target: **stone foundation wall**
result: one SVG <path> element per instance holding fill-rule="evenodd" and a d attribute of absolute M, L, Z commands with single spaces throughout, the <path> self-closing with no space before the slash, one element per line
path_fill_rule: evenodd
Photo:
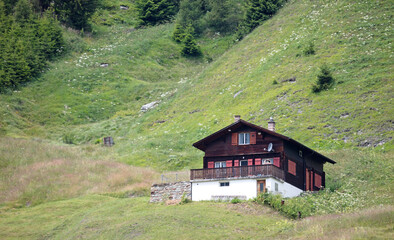
<path fill-rule="evenodd" d="M 164 202 L 170 200 L 181 200 L 182 197 L 184 193 L 186 193 L 186 197 L 190 199 L 191 199 L 191 183 L 186 181 L 184 182 L 167 183 L 161 184 L 153 184 L 151 187 L 151 193 L 150 202 Z"/>

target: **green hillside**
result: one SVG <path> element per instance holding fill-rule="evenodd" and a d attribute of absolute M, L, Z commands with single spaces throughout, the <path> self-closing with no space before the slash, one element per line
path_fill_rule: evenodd
<path fill-rule="evenodd" d="M 196 38 L 202 49 L 203 57 L 185 57 L 181 55 L 181 45 L 171 39 L 175 24 L 171 22 L 150 27 L 137 27 L 135 0 L 106 0 L 92 19 L 92 31 L 83 33 L 64 27 L 63 32 L 70 51 L 50 62 L 47 70 L 37 79 L 16 90 L 0 94 L 0 239 L 120 238 L 155 239 L 192 239 L 198 236 L 202 239 L 258 239 L 262 236 L 273 239 L 392 238 L 393 226 L 393 120 L 393 65 L 391 44 L 393 39 L 393 4 L 389 1 L 327 1 L 289 0 L 280 11 L 236 44 L 233 35 L 211 32 Z M 235 114 L 240 114 L 243 119 L 265 127 L 270 116 L 275 119 L 277 132 L 295 139 L 335 160 L 338 164 L 325 166 L 327 189 L 319 194 L 287 200 L 286 204 L 301 212 L 306 219 L 293 220 L 253 201 L 237 204 L 206 202 L 172 206 L 147 203 L 150 183 L 160 181 L 161 172 L 180 171 L 184 176 L 190 168 L 201 168 L 202 152 L 192 147 L 192 143 L 232 123 Z M 335 80 L 333 87 L 319 93 L 313 93 L 312 88 L 323 64 L 328 66 Z M 103 136 L 112 136 L 116 144 L 109 149 L 101 146 Z M 156 106 L 144 112 L 140 107 L 156 101 Z M 309 47 L 315 54 L 305 54 Z M 120 5 L 129 7 L 120 10 Z"/>
<path fill-rule="evenodd" d="M 169 206 L 158 204 L 149 204 L 147 198 L 129 199 L 122 199 L 96 195 L 45 204 L 22 211 L 16 210 L 6 212 L 0 215 L 0 238 L 5 239 L 111 239 L 217 239 L 290 239 L 340 239 L 361 238 L 365 239 L 388 238 L 393 237 L 392 230 L 392 223 L 393 213 L 392 208 L 385 208 L 367 209 L 355 214 L 347 215 L 332 215 L 309 218 L 299 221 L 288 220 L 269 209 L 253 203 L 245 203 L 234 205 L 223 203 L 198 202 L 184 205 L 175 205 Z"/>

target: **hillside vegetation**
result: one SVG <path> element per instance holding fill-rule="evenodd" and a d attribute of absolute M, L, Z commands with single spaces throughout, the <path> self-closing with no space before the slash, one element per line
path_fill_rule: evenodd
<path fill-rule="evenodd" d="M 68 52 L 48 64 L 48 68 L 35 80 L 16 90 L 0 94 L 0 239 L 121 238 L 164 239 L 223 238 L 227 239 L 252 238 L 278 239 L 393 238 L 393 121 L 393 71 L 391 43 L 393 38 L 393 7 L 390 1 L 329 1 L 289 0 L 277 13 L 239 41 L 235 42 L 236 34 L 208 31 L 194 36 L 203 53 L 199 58 L 182 56 L 182 45 L 172 39 L 176 24 L 172 22 L 151 26 L 140 26 L 135 0 L 106 0 L 92 17 L 90 33 L 62 27 L 63 35 Z M 275 119 L 277 132 L 295 139 L 335 160 L 338 164 L 325 166 L 327 189 L 318 194 L 286 200 L 283 207 L 272 204 L 281 214 L 263 205 L 266 201 L 237 204 L 206 202 L 172 206 L 147 203 L 150 183 L 160 181 L 160 173 L 201 167 L 202 152 L 192 147 L 192 143 L 232 123 L 234 114 L 240 114 L 243 119 L 265 127 L 270 116 Z M 334 77 L 334 83 L 318 93 L 312 92 L 323 66 Z M 102 147 L 103 136 L 113 136 L 115 144 L 112 148 Z M 142 112 L 141 106 L 154 102 L 156 107 Z M 290 220 L 299 210 L 306 219 Z"/>

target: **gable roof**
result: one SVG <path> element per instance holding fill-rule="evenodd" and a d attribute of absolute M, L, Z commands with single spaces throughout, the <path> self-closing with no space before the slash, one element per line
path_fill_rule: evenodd
<path fill-rule="evenodd" d="M 235 131 L 242 126 L 247 126 L 249 127 L 270 135 L 277 137 L 283 140 L 298 146 L 299 147 L 303 149 L 305 149 L 309 151 L 313 154 L 318 156 L 320 158 L 325 162 L 329 162 L 333 164 L 337 163 L 336 162 L 329 158 L 313 150 L 293 139 L 275 132 L 253 124 L 248 122 L 241 119 L 220 130 L 194 143 L 193 146 L 203 151 L 205 151 L 207 144 L 208 144 L 221 137 L 229 133 L 229 132 L 233 132 Z"/>

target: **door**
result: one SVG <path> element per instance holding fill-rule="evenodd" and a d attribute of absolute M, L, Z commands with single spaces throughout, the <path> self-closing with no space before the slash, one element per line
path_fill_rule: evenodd
<path fill-rule="evenodd" d="M 240 167 L 241 172 L 240 170 L 240 176 L 243 177 L 248 176 L 248 160 L 241 160 L 240 163 L 241 169 Z"/>
<path fill-rule="evenodd" d="M 263 193 L 265 192 L 266 186 L 266 181 L 264 180 L 258 180 L 257 183 L 257 192 L 258 194 Z"/>

